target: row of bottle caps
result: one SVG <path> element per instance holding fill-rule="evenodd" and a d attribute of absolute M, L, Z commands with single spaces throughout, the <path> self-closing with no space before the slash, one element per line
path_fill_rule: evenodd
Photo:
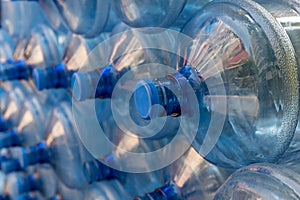
<path fill-rule="evenodd" d="M 18 36 L 18 45 L 14 48 L 15 36 L 7 17 L 5 26 L 12 38 L 2 30 L 1 101 L 1 144 L 2 149 L 1 168 L 8 176 L 3 174 L 4 198 L 47 199 L 59 193 L 63 199 L 77 198 L 82 199 L 130 199 L 139 195 L 138 199 L 237 199 L 260 198 L 299 199 L 299 170 L 298 162 L 299 150 L 297 126 L 299 106 L 298 70 L 300 3 L 296 1 L 264 1 L 216 0 L 209 3 L 202 1 L 175 1 L 153 2 L 116 1 L 111 4 L 105 1 L 96 1 L 89 3 L 78 1 L 72 6 L 73 2 L 56 2 L 39 1 L 50 20 L 51 27 L 40 18 L 32 28 L 30 37 Z M 96 128 L 84 106 L 74 107 L 71 103 L 70 90 L 76 102 L 96 98 L 95 108 L 97 121 L 106 135 L 117 147 L 100 155 L 94 152 L 105 147 L 92 147 L 96 139 L 97 134 L 87 132 Z M 10 2 L 2 1 L 3 14 L 7 3 L 21 8 L 38 6 L 37 2 L 18 1 Z M 168 144 L 173 147 L 166 150 L 156 159 L 148 158 L 148 154 Z M 127 150 L 144 155 L 145 160 L 133 160 Z M 165 122 L 161 131 L 146 125 L 153 122 L 156 127 Z M 137 126 L 133 130 L 129 120 L 132 116 Z M 113 106 L 121 113 L 116 117 Z M 236 172 L 224 183 L 225 179 L 238 168 Z M 33 83 L 38 90 L 47 90 L 39 92 L 32 88 Z M 130 106 L 124 106 L 127 99 Z M 69 30 L 77 34 L 71 36 Z M 137 128 L 147 126 L 141 131 Z M 125 132 L 122 126 L 128 126 Z M 83 115 L 76 119 L 76 114 Z"/>

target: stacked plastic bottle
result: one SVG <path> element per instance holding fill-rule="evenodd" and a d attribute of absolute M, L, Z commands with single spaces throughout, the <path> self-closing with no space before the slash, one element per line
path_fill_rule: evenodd
<path fill-rule="evenodd" d="M 125 0 L 69 0 L 59 1 L 37 0 L 1 0 L 0 63 L 0 199 L 39 200 L 47 199 L 80 200 L 95 200 L 99 199 L 116 200 L 132 199 L 139 200 L 262 199 L 300 199 L 300 178 L 299 161 L 300 153 L 298 117 L 299 113 L 300 27 L 300 1 L 296 0 L 165 0 L 143 1 Z"/>

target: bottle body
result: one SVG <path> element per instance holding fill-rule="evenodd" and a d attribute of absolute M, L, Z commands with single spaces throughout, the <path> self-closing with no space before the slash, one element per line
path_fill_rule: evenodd
<path fill-rule="evenodd" d="M 284 152 L 288 147 L 295 131 L 298 110 L 297 105 L 298 94 L 297 87 L 297 73 L 295 55 L 290 41 L 283 29 L 269 13 L 256 3 L 249 1 L 239 1 L 233 2 L 220 1 L 207 4 L 181 31 L 192 38 L 190 42 L 183 44 L 180 51 L 186 52 L 186 56 L 181 60 L 179 65 L 183 66 L 179 74 L 172 75 L 149 84 L 142 83 L 144 87 L 137 96 L 144 94 L 150 97 L 150 104 L 161 104 L 171 114 L 179 114 L 178 103 L 170 104 L 163 104 L 174 98 L 174 94 L 163 92 L 159 89 L 168 88 L 181 91 L 181 95 L 176 98 L 182 100 L 183 106 L 193 111 L 193 107 L 198 106 L 201 114 L 195 142 L 193 144 L 197 151 L 207 159 L 217 165 L 229 168 L 236 168 L 258 162 L 275 162 Z M 190 95 L 182 93 L 187 82 L 192 86 L 198 99 L 198 105 L 193 105 L 189 105 Z M 149 115 L 151 109 L 141 107 L 137 107 L 144 117 Z M 283 86 L 291 76 L 294 83 Z M 279 91 L 288 90 L 285 97 Z M 163 95 L 167 96 L 167 100 L 159 99 Z M 289 76 L 280 75 L 288 71 Z M 148 92 L 151 87 L 157 89 Z M 287 102 L 286 106 L 281 106 L 283 102 Z M 136 104 L 141 101 L 136 97 Z M 211 142 L 206 143 L 205 137 Z M 212 126 L 214 134 L 210 133 Z M 284 67 L 289 65 L 289 69 Z M 155 99 L 154 94 L 158 95 Z"/>
<path fill-rule="evenodd" d="M 299 175 L 292 171 L 287 168 L 270 164 L 254 164 L 236 171 L 224 184 L 218 191 L 214 199 L 232 199 L 230 200 L 237 199 L 299 199 Z"/>

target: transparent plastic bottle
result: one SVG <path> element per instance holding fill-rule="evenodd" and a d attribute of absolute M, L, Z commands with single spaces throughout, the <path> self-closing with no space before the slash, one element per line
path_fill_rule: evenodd
<path fill-rule="evenodd" d="M 106 180 L 116 180 L 121 183 L 123 188 L 125 189 L 128 194 L 132 196 L 141 195 L 148 191 L 152 190 L 159 186 L 163 185 L 163 173 L 162 175 L 163 170 L 159 170 L 151 172 L 143 173 L 129 173 L 125 171 L 120 171 L 109 167 L 104 164 L 100 161 L 96 159 L 84 163 L 83 169 L 85 177 L 90 184 L 97 182 L 101 183 Z M 110 158 L 116 155 L 110 155 L 106 158 Z M 143 188 L 139 187 L 143 184 Z M 106 161 L 109 162 L 115 162 L 113 161 Z M 123 163 L 119 165 L 125 165 Z"/>
<path fill-rule="evenodd" d="M 13 89 L 13 90 L 9 92 L 7 100 L 8 103 L 2 117 L 0 117 L 0 131 L 5 131 L 14 126 L 17 125 L 18 121 L 19 113 L 21 109 L 22 105 L 25 100 L 31 96 L 32 96 L 36 95 L 35 91 L 34 91 L 29 83 L 25 81 L 21 81 L 23 82 L 19 85 L 20 86 Z"/>
<path fill-rule="evenodd" d="M 24 40 L 20 40 L 14 54 L 15 61 L 11 64 L 7 64 L 1 71 L 1 80 L 29 79 L 32 75 L 32 70 L 35 68 L 41 68 L 52 67 L 57 65 L 61 63 L 64 48 L 67 35 L 67 33 L 59 30 L 53 31 L 50 26 L 43 25 L 39 25 L 31 30 L 31 34 L 29 38 Z"/>
<path fill-rule="evenodd" d="M 114 0 L 113 6 L 120 20 L 132 27 L 140 28 L 143 27 L 167 27 L 172 25 L 176 20 L 180 14 L 186 7 L 189 11 L 194 10 L 190 7 L 194 7 L 191 4 L 201 3 L 203 5 L 206 1 L 191 1 L 183 0 L 177 1 L 173 0 L 161 1 L 137 1 L 129 0 L 131 1 L 121 0 Z M 192 16 L 193 12 L 189 12 L 189 15 Z"/>
<path fill-rule="evenodd" d="M 46 134 L 46 128 L 49 122 L 53 109 L 61 102 L 70 100 L 68 93 L 64 90 L 58 90 L 52 91 L 48 91 L 40 92 L 37 96 L 27 100 L 23 102 L 23 104 L 19 112 L 18 122 L 17 126 L 16 126 L 9 130 L 4 132 L 0 136 L 0 148 L 8 148 L 14 146 L 31 146 L 36 144 L 40 142 L 45 138 Z"/>
<path fill-rule="evenodd" d="M 57 178 L 54 172 L 50 166 L 44 165 L 36 168 L 33 174 L 28 174 L 24 172 L 18 172 L 12 173 L 7 176 L 7 180 L 4 193 L 9 195 L 10 198 L 15 199 L 19 196 L 30 191 L 39 191 L 45 198 L 49 198 L 54 196 L 56 195 L 57 185 Z"/>
<path fill-rule="evenodd" d="M 50 65 L 46 69 L 38 68 L 34 69 L 33 74 L 33 78 L 35 86 L 39 90 L 55 88 L 71 88 L 71 78 L 74 72 L 78 71 L 85 63 L 88 58 L 89 53 L 100 43 L 108 38 L 109 34 L 107 33 L 103 33 L 94 38 L 88 39 L 78 35 L 73 35 L 66 46 L 64 50 L 62 62 L 60 61 L 55 65 Z"/>
<path fill-rule="evenodd" d="M 174 49 L 177 43 L 175 38 L 178 32 L 162 32 L 162 29 L 155 30 L 150 35 L 146 31 L 133 29 L 123 24 L 119 24 L 112 32 L 112 35 L 109 41 L 111 46 L 103 45 L 98 48 L 106 50 L 109 49 L 106 54 L 102 54 L 101 57 L 94 53 L 89 56 L 89 58 L 94 59 L 98 58 L 98 67 L 91 66 L 87 66 L 80 71 L 74 74 L 72 78 L 73 91 L 73 95 L 76 100 L 81 101 L 87 99 L 98 98 L 102 99 L 111 97 L 115 85 L 125 73 L 130 73 L 136 71 L 140 66 L 149 67 L 143 71 L 144 73 L 150 75 L 152 73 L 156 74 L 165 72 L 167 69 L 160 65 L 170 65 L 174 58 L 171 53 L 163 49 Z M 149 68 L 151 64 L 156 64 L 156 70 L 152 72 Z M 136 79 L 136 77 L 130 77 L 132 80 Z M 127 88 L 125 84 L 123 88 Z M 158 48 L 153 48 L 154 45 Z M 146 27 L 144 30 L 148 30 Z"/>
<path fill-rule="evenodd" d="M 15 47 L 15 43 L 9 35 L 5 29 L 0 29 L 0 41 L 1 45 L 0 52 L 0 56 L 1 68 L 7 61 L 7 60 L 11 59 L 13 55 L 13 51 Z"/>
<path fill-rule="evenodd" d="M 247 199 L 260 199 L 264 200 L 273 199 L 300 199 L 300 190 L 299 188 L 300 184 L 299 180 L 300 180 L 299 174 L 296 173 L 288 168 L 279 165 L 271 164 L 254 164 L 238 170 L 230 176 L 220 189 L 218 191 L 214 198 L 216 200 L 220 199 L 224 200 Z"/>
<path fill-rule="evenodd" d="M 4 82 L 0 82 L 0 101 L 0 110 L 1 116 L 5 111 L 9 102 L 8 100 L 9 96 L 9 93 L 13 91 L 16 88 L 22 88 L 24 87 L 23 84 L 28 84 L 23 82 L 25 81 L 8 81 Z"/>
<path fill-rule="evenodd" d="M 9 1 L 2 1 L 1 9 L 2 11 L 1 16 L 2 14 L 1 24 L 4 29 L 6 29 L 10 36 L 15 40 L 17 40 L 21 38 L 25 38 L 30 35 L 30 32 L 33 27 L 39 24 L 47 24 L 47 21 L 42 10 L 37 1 L 25 1 L 19 0 L 15 1 L 11 1 L 7 0 Z"/>
<path fill-rule="evenodd" d="M 115 200 L 132 199 L 132 198 L 126 191 L 118 180 L 111 180 L 109 181 L 103 181 L 94 183 L 89 186 L 85 191 L 85 193 L 84 200 L 98 199 L 109 200 L 113 199 Z"/>
<path fill-rule="evenodd" d="M 54 3 L 60 13 L 68 26 L 72 32 L 82 35 L 86 37 L 94 37 L 103 32 L 107 32 L 111 31 L 114 25 L 119 21 L 114 12 L 110 9 L 111 5 L 111 2 L 107 0 L 98 0 L 91 2 L 87 2 L 83 0 L 78 0 L 74 1 L 68 0 L 66 1 L 55 1 Z M 43 0 L 43 2 L 47 0 Z"/>
<path fill-rule="evenodd" d="M 161 187 L 150 193 L 145 194 L 145 196 L 141 197 L 137 197 L 136 200 L 179 200 L 213 199 L 216 192 L 226 179 L 229 176 L 230 172 L 223 169 L 219 168 L 203 159 L 192 147 L 182 157 L 165 170 L 166 174 L 164 175 L 166 180 L 167 184 Z"/>
<path fill-rule="evenodd" d="M 198 107 L 200 112 L 199 128 L 193 145 L 206 159 L 219 166 L 231 168 L 237 168 L 258 162 L 275 162 L 287 149 L 294 134 L 298 117 L 298 101 L 299 97 L 297 71 L 297 65 L 292 44 L 282 26 L 268 12 L 255 2 L 249 1 L 233 1 L 221 0 L 209 3 L 191 20 L 186 24 L 182 32 L 191 37 L 191 41 L 181 45 L 180 51 L 186 52 L 186 56 L 180 62 L 181 67 L 178 74 L 171 74 L 163 78 L 150 81 L 145 79 L 138 83 L 135 93 L 135 104 L 140 115 L 145 118 L 156 118 L 165 114 L 175 116 L 188 115 L 193 117 L 193 108 Z M 197 96 L 198 102 L 195 106 L 188 102 L 192 93 Z M 206 135 L 213 121 L 214 134 Z M 151 108 L 155 104 L 161 104 L 162 110 Z M 193 91 L 186 92 L 187 85 L 192 86 Z M 181 107 L 186 108 L 186 113 L 181 113 Z M 211 143 L 205 143 L 205 138 L 209 139 Z M 202 152 L 202 145 L 208 148 Z M 221 134 L 216 137 L 217 132 Z"/>
<path fill-rule="evenodd" d="M 61 180 L 65 185 L 71 188 L 82 188 L 86 186 L 87 182 L 84 177 L 82 170 L 83 161 L 91 159 L 90 155 L 81 143 L 75 131 L 76 131 L 72 116 L 70 102 L 62 102 L 58 107 L 54 109 L 50 122 L 47 127 L 47 133 L 44 141 L 34 146 L 26 147 L 16 147 L 13 153 L 13 158 L 17 159 L 23 169 L 31 165 L 34 165 L 40 163 L 50 163 Z"/>

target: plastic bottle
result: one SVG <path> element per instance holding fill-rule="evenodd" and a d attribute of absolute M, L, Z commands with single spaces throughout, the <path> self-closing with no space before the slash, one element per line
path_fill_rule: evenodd
<path fill-rule="evenodd" d="M 88 58 L 90 52 L 100 43 L 108 38 L 108 33 L 103 33 L 95 38 L 89 39 L 84 38 L 78 35 L 73 35 L 72 37 L 66 46 L 63 56 L 63 62 L 56 63 L 58 65 L 53 65 L 44 69 L 38 68 L 34 69 L 33 74 L 33 78 L 35 86 L 39 90 L 55 88 L 71 88 L 71 78 L 74 72 L 78 71 L 83 65 L 87 64 L 86 61 Z"/>
<path fill-rule="evenodd" d="M 213 199 L 214 195 L 218 189 L 223 183 L 229 175 L 229 171 L 219 168 L 203 159 L 192 147 L 180 159 L 167 168 L 166 172 L 165 177 L 167 184 L 142 197 L 137 197 L 136 200 L 177 200 L 208 199 L 206 200 Z"/>
<path fill-rule="evenodd" d="M 22 104 L 25 100 L 31 96 L 36 95 L 35 91 L 32 88 L 28 82 L 22 81 L 22 82 L 19 86 L 19 87 L 14 88 L 13 91 L 9 92 L 7 102 L 8 102 L 7 106 L 3 115 L 0 119 L 0 131 L 5 131 L 14 126 L 18 123 L 19 112 L 21 109 Z"/>
<path fill-rule="evenodd" d="M 31 36 L 26 40 L 20 40 L 14 54 L 15 61 L 11 64 L 7 64 L 2 70 L 1 75 L 2 73 L 1 79 L 4 80 L 24 79 L 28 79 L 31 77 L 33 68 L 41 68 L 52 67 L 57 65 L 61 62 L 65 43 L 67 34 L 66 32 L 62 32 L 59 30 L 53 31 L 49 26 L 43 25 L 39 25 L 31 30 Z"/>
<path fill-rule="evenodd" d="M 9 130 L 4 132 L 0 135 L 0 148 L 8 148 L 14 146 L 31 146 L 36 144 L 40 142 L 45 138 L 46 134 L 46 128 L 50 120 L 51 113 L 56 106 L 61 102 L 70 100 L 68 93 L 64 90 L 49 91 L 40 92 L 39 95 L 23 102 L 23 104 L 19 112 L 18 123 L 16 126 Z"/>
<path fill-rule="evenodd" d="M 86 99 L 99 98 L 110 98 L 112 94 L 114 87 L 119 80 L 125 73 L 134 74 L 134 70 L 138 70 L 139 66 L 143 66 L 146 68 L 142 71 L 149 76 L 151 73 L 158 74 L 167 71 L 164 67 L 158 65 L 170 65 L 174 58 L 166 49 L 173 50 L 176 45 L 176 40 L 177 32 L 164 32 L 160 29 L 154 31 L 150 34 L 144 31 L 133 29 L 123 24 L 119 24 L 115 28 L 109 41 L 111 42 L 111 47 L 104 45 L 100 46 L 99 48 L 109 49 L 108 53 L 102 54 L 100 58 L 97 54 L 91 54 L 88 58 L 98 58 L 98 65 L 92 66 L 87 66 L 73 75 L 72 79 L 73 91 L 73 95 L 76 100 L 81 101 Z M 156 70 L 151 72 L 148 67 L 152 64 L 156 64 Z M 133 75 L 126 79 L 129 79 L 133 81 L 137 78 Z M 124 89 L 128 86 L 124 85 Z"/>
<path fill-rule="evenodd" d="M 117 15 L 119 16 L 120 20 L 132 27 L 138 28 L 147 27 L 162 27 L 166 28 L 171 27 L 176 27 L 180 28 L 202 8 L 210 0 L 184 0 L 176 1 L 172 0 L 164 1 L 137 1 L 114 0 L 113 6 Z"/>
<path fill-rule="evenodd" d="M 298 116 L 298 89 L 297 66 L 293 46 L 283 28 L 268 12 L 259 5 L 251 1 L 235 1 L 219 0 L 208 4 L 190 21 L 186 24 L 182 32 L 192 38 L 190 42 L 183 44 L 180 51 L 187 52 L 183 60 L 178 74 L 172 74 L 163 78 L 151 81 L 145 80 L 138 83 L 135 95 L 135 104 L 141 116 L 145 118 L 153 118 L 163 115 L 163 110 L 151 109 L 151 105 L 160 104 L 166 111 L 167 115 L 177 116 L 186 115 L 193 116 L 193 108 L 198 107 L 201 114 L 198 131 L 193 145 L 205 158 L 219 166 L 231 168 L 237 168 L 258 162 L 275 162 L 287 149 L 294 134 Z M 210 127 L 210 123 L 214 123 L 213 128 L 218 129 L 213 135 L 205 135 Z M 196 95 L 198 99 L 197 105 L 192 105 L 189 101 L 192 93 Z M 190 84 L 195 92 L 187 92 L 186 88 Z M 203 144 L 206 137 L 212 142 Z M 204 150 L 200 149 L 202 145 L 210 146 Z M 186 109 L 185 113 L 181 113 L 181 107 Z M 172 100 L 172 104 L 164 103 Z M 221 136 L 215 137 L 218 132 Z M 179 107 L 179 101 L 183 104 Z M 176 98 L 175 93 L 180 95 Z"/>
<path fill-rule="evenodd" d="M 56 173 L 65 185 L 71 188 L 82 188 L 88 184 L 83 175 L 82 166 L 84 161 L 91 159 L 87 151 L 82 145 L 80 141 L 77 137 L 71 111 L 71 106 L 69 102 L 62 102 L 58 107 L 54 109 L 50 122 L 47 127 L 47 134 L 44 141 L 34 146 L 23 148 L 25 147 L 18 147 L 14 152 L 13 158 L 18 159 L 20 165 L 23 169 L 31 165 L 34 165 L 40 163 L 51 163 Z"/>
<path fill-rule="evenodd" d="M 83 0 L 69 1 L 55 1 L 54 3 L 60 13 L 68 26 L 72 32 L 82 35 L 86 37 L 94 37 L 98 35 L 102 32 L 107 32 L 111 31 L 114 25 L 118 23 L 118 19 L 110 8 L 111 6 L 111 2 L 107 0 L 98 0 L 91 2 L 87 2 Z M 41 1 L 45 3 L 45 0 Z"/>
<path fill-rule="evenodd" d="M 10 36 L 15 40 L 17 40 L 21 38 L 25 38 L 30 35 L 30 32 L 33 27 L 39 24 L 47 24 L 47 21 L 37 1 L 13 1 L 7 0 L 9 1 L 2 1 L 2 5 L 1 11 L 2 9 L 2 15 L 1 24 L 4 29 L 6 29 Z"/>
<path fill-rule="evenodd" d="M 41 193 L 45 198 L 49 198 L 55 196 L 57 188 L 57 178 L 54 172 L 50 166 L 49 166 L 43 165 L 45 166 L 40 166 L 35 169 L 35 172 L 31 175 L 29 175 L 24 172 L 18 172 L 12 173 L 7 176 L 7 180 L 5 188 L 5 193 L 9 195 L 10 198 L 15 199 L 19 196 L 30 191 L 34 191 L 37 190 L 41 192 Z"/>
<path fill-rule="evenodd" d="M 299 174 L 295 173 L 294 171 L 282 166 L 278 165 L 271 164 L 264 163 L 266 164 L 254 164 L 241 169 L 232 174 L 228 179 L 218 191 L 214 199 L 216 200 L 220 199 L 224 200 L 231 199 L 231 200 L 238 199 L 260 199 L 264 200 L 271 199 L 300 199 L 300 189 Z"/>
<path fill-rule="evenodd" d="M 88 200 L 101 198 L 101 199 L 105 200 L 109 200 L 113 199 L 115 200 L 132 199 L 132 197 L 128 194 L 119 181 L 115 180 L 112 180 L 108 181 L 103 181 L 95 183 L 94 183 L 88 187 L 85 191 L 85 193 L 84 200 Z"/>

